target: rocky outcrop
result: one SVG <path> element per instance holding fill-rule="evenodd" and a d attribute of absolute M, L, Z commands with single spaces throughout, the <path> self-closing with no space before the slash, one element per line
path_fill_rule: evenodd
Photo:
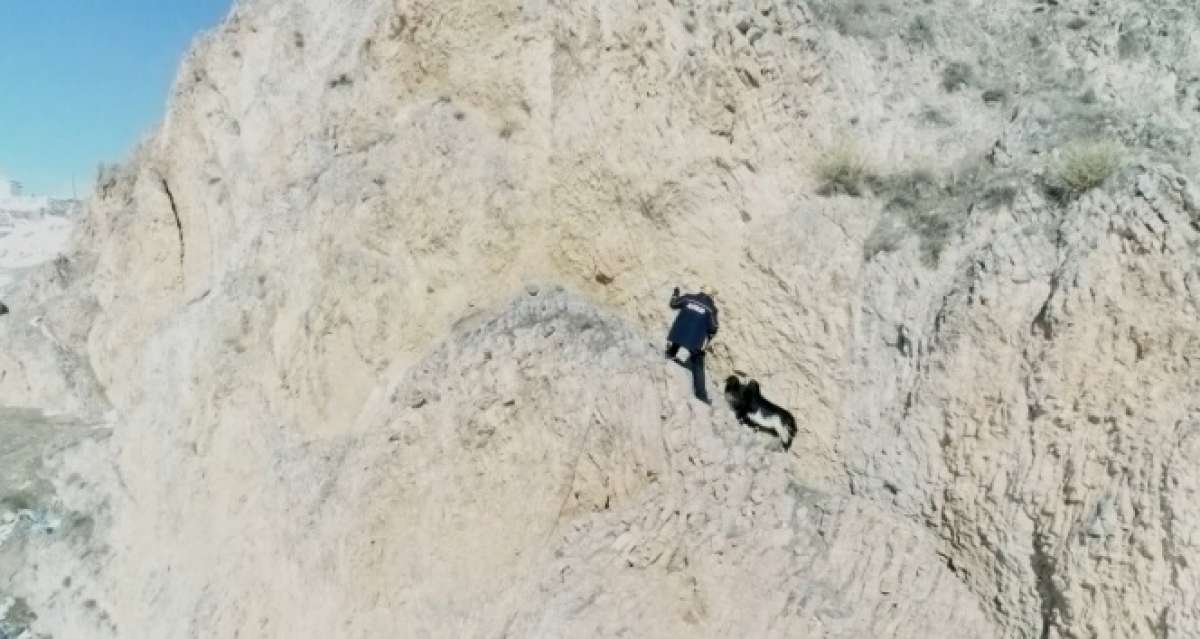
<path fill-rule="evenodd" d="M 122 573 L 121 578 L 63 570 L 70 563 L 28 568 L 21 580 L 69 584 L 57 597 L 91 602 L 97 625 L 88 636 L 121 636 L 124 625 L 158 636 L 224 636 L 252 630 L 269 635 L 378 636 L 402 625 L 415 635 L 570 634 L 605 636 L 631 632 L 656 636 L 796 635 L 924 637 L 951 623 L 966 637 L 996 635 L 975 596 L 939 561 L 932 533 L 863 499 L 828 494 L 804 485 L 775 440 L 737 425 L 727 410 L 715 410 L 690 398 L 686 371 L 669 363 L 633 329 L 578 297 L 548 289 L 516 301 L 505 311 L 462 327 L 381 395 L 360 432 L 313 443 L 285 432 L 232 427 L 199 446 L 158 450 L 159 483 L 154 493 L 131 493 L 117 512 L 108 553 L 83 559 L 84 565 Z M 25 541 L 25 551 L 50 554 L 68 543 L 55 531 Z M 205 481 L 205 477 L 242 476 L 239 482 Z M 147 498 L 162 506 L 151 510 L 138 505 Z M 886 615 L 863 615 L 862 609 L 889 611 Z"/>
<path fill-rule="evenodd" d="M 935 303 L 875 304 L 891 316 L 869 325 L 879 341 L 894 340 L 899 325 L 909 341 L 905 348 L 863 351 L 861 394 L 886 400 L 857 404 L 848 428 L 857 454 L 847 459 L 855 491 L 883 498 L 940 533 L 962 578 L 1003 615 L 1021 616 L 1052 636 L 1162 636 L 1193 628 L 1195 584 L 1179 560 L 1194 553 L 1180 505 L 1192 493 L 1175 460 L 1187 455 L 1200 424 L 1195 353 L 1200 344 L 1196 320 L 1197 235 L 1189 219 L 1187 180 L 1169 168 L 1146 167 L 1128 191 L 1091 195 L 1039 221 L 1029 208 L 1013 213 L 1024 225 L 971 238 L 970 259 Z"/>
<path fill-rule="evenodd" d="M 32 405 L 108 416 L 111 438 L 73 450 L 54 485 L 68 511 L 104 510 L 94 527 L 106 569 L 64 594 L 23 572 L 15 588 L 49 630 L 85 618 L 71 602 L 91 600 L 114 635 L 345 633 L 366 635 L 401 622 L 435 636 L 574 634 L 639 634 L 893 636 L 1139 637 L 1193 634 L 1197 611 L 1190 510 L 1195 480 L 1186 463 L 1200 419 L 1196 401 L 1200 224 L 1192 158 L 1196 146 L 1195 7 L 1183 2 L 826 2 L 521 3 L 245 1 L 184 60 L 164 126 L 125 166 L 104 172 L 79 241 L 71 283 L 27 290 L 22 312 L 44 317 L 63 349 L 7 318 L 0 331 L 27 331 L 6 371 L 36 364 L 48 383 L 0 381 L 2 404 L 26 388 L 45 389 Z M 644 341 L 661 335 L 671 286 L 714 286 L 723 321 L 711 377 L 745 369 L 800 420 L 791 454 L 770 453 L 723 412 L 693 405 Z M 1082 190 L 1062 181 L 1064 149 L 1084 138 L 1114 144 L 1113 171 Z M 530 282 L 562 282 L 621 320 L 549 291 L 492 316 Z M 92 469 L 97 485 L 67 486 L 73 467 Z"/>

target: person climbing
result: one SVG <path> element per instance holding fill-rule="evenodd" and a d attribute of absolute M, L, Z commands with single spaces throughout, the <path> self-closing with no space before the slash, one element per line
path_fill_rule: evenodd
<path fill-rule="evenodd" d="M 698 293 L 692 294 L 680 295 L 680 289 L 675 286 L 669 304 L 670 308 L 679 310 L 668 335 L 665 356 L 674 360 L 680 347 L 687 349 L 688 353 L 687 365 L 692 374 L 694 392 L 697 398 L 706 403 L 710 403 L 706 389 L 704 365 L 704 355 L 707 344 L 718 332 L 718 312 L 712 297 L 702 287 Z"/>

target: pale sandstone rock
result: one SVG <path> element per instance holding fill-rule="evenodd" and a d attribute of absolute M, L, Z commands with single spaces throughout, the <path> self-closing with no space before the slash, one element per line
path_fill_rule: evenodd
<path fill-rule="evenodd" d="M 26 286 L 26 318 L 43 317 L 49 333 L 3 319 L 0 404 L 57 408 L 113 430 L 52 458 L 58 510 L 97 514 L 87 542 L 46 537 L 10 582 L 47 632 L 101 636 L 350 635 L 479 636 L 632 635 L 1129 637 L 1198 635 L 1194 450 L 1200 421 L 1200 207 L 1192 157 L 1200 93 L 1197 7 L 1188 2 L 602 2 L 245 1 L 185 59 L 164 125 L 125 166 L 101 176 L 68 284 L 44 275 Z M 789 456 L 735 426 L 720 401 L 711 409 L 686 401 L 686 376 L 657 358 L 671 286 L 715 285 L 724 325 L 709 372 L 714 384 L 735 367 L 753 374 L 802 426 Z M 1061 203 L 1050 194 L 1060 147 L 1082 136 L 1122 142 L 1124 166 L 1099 189 Z M 821 153 L 850 140 L 873 175 L 858 198 L 818 195 Z M 621 317 L 595 316 L 584 302 L 552 291 L 561 282 Z"/>

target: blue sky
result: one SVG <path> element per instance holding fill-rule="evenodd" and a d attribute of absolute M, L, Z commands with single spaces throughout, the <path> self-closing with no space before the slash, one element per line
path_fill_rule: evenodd
<path fill-rule="evenodd" d="M 176 67 L 195 35 L 218 24 L 232 6 L 232 0 L 0 0 L 0 175 L 25 182 L 27 192 L 69 197 L 73 175 L 82 194 L 91 188 L 98 162 L 122 161 L 130 149 L 161 120 Z"/>

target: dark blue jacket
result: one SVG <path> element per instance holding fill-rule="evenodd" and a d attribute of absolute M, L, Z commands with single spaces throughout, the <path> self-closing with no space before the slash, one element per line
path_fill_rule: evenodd
<path fill-rule="evenodd" d="M 706 340 L 715 335 L 718 330 L 718 312 L 711 297 L 703 293 L 678 296 L 674 294 L 670 301 L 670 307 L 679 311 L 668 335 L 668 342 L 684 347 L 691 353 L 700 352 L 703 348 Z"/>

